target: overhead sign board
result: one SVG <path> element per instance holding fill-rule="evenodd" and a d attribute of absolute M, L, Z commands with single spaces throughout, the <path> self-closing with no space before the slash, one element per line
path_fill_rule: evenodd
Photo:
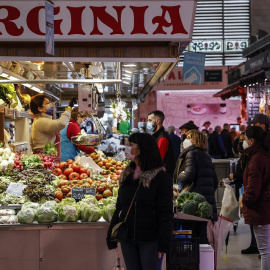
<path fill-rule="evenodd" d="M 54 55 L 54 7 L 51 3 L 47 2 L 45 2 L 45 14 L 46 32 L 46 53 L 53 55 Z"/>
<path fill-rule="evenodd" d="M 177 90 L 198 90 L 198 84 L 197 84 L 193 82 L 184 82 L 182 81 L 183 73 L 183 67 L 175 67 L 168 75 L 165 80 L 157 84 L 154 88 L 155 91 L 166 90 L 170 91 Z M 217 70 L 223 69 L 222 70 L 222 81 L 214 81 L 208 82 L 204 81 L 202 85 L 201 84 L 199 89 L 211 90 L 209 89 L 223 89 L 228 86 L 227 77 L 226 75 L 227 67 L 210 67 L 206 66 L 205 71 L 218 69 Z"/>
<path fill-rule="evenodd" d="M 205 55 L 200 53 L 186 52 L 184 55 L 183 73 L 182 76 L 182 82 L 188 83 L 201 84 L 203 83 L 204 66 L 205 62 Z"/>
<path fill-rule="evenodd" d="M 148 40 L 153 41 L 190 41 L 192 37 L 193 24 L 195 19 L 196 1 L 188 0 L 181 0 L 179 1 L 54 1 L 54 32 L 56 41 L 144 41 Z M 33 1 L 0 1 L 0 41 L 38 41 L 45 40 L 45 6 L 43 1 Z"/>

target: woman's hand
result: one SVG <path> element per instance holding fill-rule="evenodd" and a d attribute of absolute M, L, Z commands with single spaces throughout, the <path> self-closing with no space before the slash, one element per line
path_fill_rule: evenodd
<path fill-rule="evenodd" d="M 230 180 L 233 180 L 234 178 L 234 174 L 232 173 L 231 172 L 229 176 Z"/>
<path fill-rule="evenodd" d="M 162 252 L 158 252 L 158 258 L 161 259 L 163 253 Z"/>

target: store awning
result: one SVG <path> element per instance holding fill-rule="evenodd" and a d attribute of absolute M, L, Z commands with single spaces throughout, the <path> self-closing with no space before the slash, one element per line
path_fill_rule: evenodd
<path fill-rule="evenodd" d="M 212 96 L 215 97 L 220 97 L 224 100 L 229 98 L 233 96 L 238 96 L 243 94 L 246 93 L 246 88 L 241 86 L 239 81 L 235 83 L 230 85 Z"/>
<path fill-rule="evenodd" d="M 264 82 L 266 78 L 265 70 L 261 70 L 251 74 L 247 75 L 240 78 L 240 85 L 244 87 L 245 87 L 258 84 L 264 84 Z"/>

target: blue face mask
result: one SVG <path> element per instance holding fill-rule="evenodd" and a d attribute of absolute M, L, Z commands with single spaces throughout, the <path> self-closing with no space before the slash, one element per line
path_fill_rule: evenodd
<path fill-rule="evenodd" d="M 52 116 L 53 114 L 53 107 L 49 108 L 46 112 L 46 114 Z"/>

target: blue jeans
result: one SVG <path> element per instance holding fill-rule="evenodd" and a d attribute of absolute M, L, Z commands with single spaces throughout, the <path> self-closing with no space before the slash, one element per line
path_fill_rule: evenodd
<path fill-rule="evenodd" d="M 266 224 L 268 225 L 253 225 L 253 228 L 255 236 L 257 241 L 257 245 L 261 256 L 261 270 L 269 270 L 270 268 L 270 224 Z"/>
<path fill-rule="evenodd" d="M 121 243 L 121 246 L 122 252 L 127 270 L 156 270 L 157 265 L 158 251 L 158 246 L 157 241 L 150 242 L 134 241 L 128 241 L 130 242 L 125 242 Z"/>

